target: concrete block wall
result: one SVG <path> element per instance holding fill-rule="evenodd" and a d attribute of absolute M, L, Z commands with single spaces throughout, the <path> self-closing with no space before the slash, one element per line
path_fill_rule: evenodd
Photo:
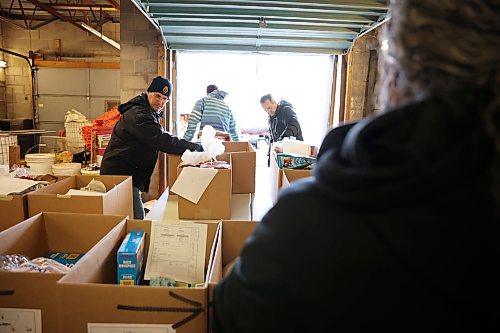
<path fill-rule="evenodd" d="M 121 48 L 120 69 L 121 103 L 125 102 L 145 91 L 149 85 L 152 79 L 158 75 L 159 61 L 158 63 L 159 48 L 163 47 L 159 41 L 160 33 L 156 28 L 136 7 L 131 1 L 121 1 L 120 24 Z M 151 178 L 151 182 L 149 193 L 143 193 L 143 199 L 144 201 L 159 198 L 159 179 L 158 162 Z M 164 77 L 166 73 L 161 73 Z"/>
<path fill-rule="evenodd" d="M 356 40 L 352 49 L 352 69 L 351 84 L 350 107 L 349 120 L 358 120 L 362 118 L 364 113 L 366 92 L 368 81 L 369 66 L 370 50 L 379 49 L 378 34 L 380 29 L 377 29 Z M 375 106 L 374 111 L 378 113 L 378 98 L 375 98 Z M 377 74 L 377 78 L 381 77 Z"/>
<path fill-rule="evenodd" d="M 80 29 L 71 24 L 60 21 L 55 21 L 36 30 L 26 30 L 1 21 L 1 36 L 4 48 L 17 53 L 27 56 L 30 50 L 43 55 L 43 60 L 56 60 L 54 40 L 59 39 L 61 47 L 60 54 L 60 60 L 67 61 L 98 62 L 119 62 L 120 51 L 96 36 Z M 2 99 L 4 95 L 6 107 L 5 112 L 5 118 L 32 118 L 31 83 L 30 68 L 26 60 L 5 53 L 4 58 L 8 63 L 8 67 L 0 72 L 4 72 L 5 81 L 2 81 L 2 73 L 0 73 L 0 117 L 2 117 Z M 103 34 L 116 41 L 120 42 L 120 24 L 114 23 L 106 23 L 102 28 Z M 1 82 L 5 82 L 5 91 L 2 95 Z"/>

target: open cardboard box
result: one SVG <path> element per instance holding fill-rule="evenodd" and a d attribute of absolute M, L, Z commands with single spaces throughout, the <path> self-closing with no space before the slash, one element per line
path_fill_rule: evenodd
<path fill-rule="evenodd" d="M 230 263 L 238 257 L 239 257 L 247 239 L 253 232 L 259 222 L 249 221 L 222 221 L 220 231 L 220 241 L 216 246 L 212 270 L 210 276 L 208 277 L 209 283 L 209 302 L 212 303 L 214 289 L 216 286 L 223 278 L 222 273 L 223 267 Z M 211 318 L 213 314 L 209 314 L 209 318 Z"/>
<path fill-rule="evenodd" d="M 225 149 L 225 153 L 217 157 L 217 159 L 222 161 L 231 162 L 232 168 L 232 193 L 255 193 L 256 156 L 256 153 L 252 145 L 247 142 L 231 142 L 223 142 Z M 228 159 L 230 155 L 231 159 Z"/>
<path fill-rule="evenodd" d="M 231 219 L 231 203 L 232 197 L 231 192 L 231 185 L 232 169 L 218 169 L 216 174 L 204 192 L 197 204 L 196 204 L 178 195 L 178 215 L 179 219 L 198 220 L 210 220 Z M 189 168 L 197 170 L 201 170 L 199 168 L 185 167 L 183 168 L 178 168 L 177 171 L 179 175 L 184 169 Z"/>
<path fill-rule="evenodd" d="M 276 154 L 273 150 L 271 157 L 270 167 L 271 187 L 271 198 L 274 205 L 277 202 L 280 189 L 287 186 L 292 182 L 302 178 L 312 176 L 312 170 L 298 169 L 280 169 L 276 161 Z"/>
<path fill-rule="evenodd" d="M 311 177 L 312 175 L 312 170 L 301 170 L 287 169 L 283 169 L 282 172 L 283 173 L 282 178 L 282 184 L 281 189 L 288 187 L 292 183 L 303 178 Z"/>
<path fill-rule="evenodd" d="M 22 195 L 0 195 L 0 210 L 1 214 L 0 219 L 0 231 L 7 229 L 16 224 L 24 220 L 28 217 L 27 196 L 26 194 Z"/>
<path fill-rule="evenodd" d="M 115 215 L 124 215 L 133 216 L 132 181 L 131 176 L 71 176 L 34 192 L 28 194 L 28 212 L 30 217 L 42 211 L 66 212 Z M 107 192 L 100 196 L 88 196 L 64 195 L 71 189 L 79 189 L 87 185 L 93 179 L 101 181 L 106 186 Z"/>
<path fill-rule="evenodd" d="M 146 232 L 145 254 L 146 263 L 149 246 L 152 223 L 160 223 L 146 220 L 129 220 L 117 227 L 102 240 L 99 245 L 99 260 L 92 261 L 88 260 L 74 269 L 58 282 L 58 295 L 61 314 L 61 324 L 62 332 L 81 333 L 87 333 L 87 323 L 172 324 L 180 325 L 176 329 L 178 333 L 203 333 L 207 332 L 208 310 L 208 276 L 212 275 L 211 271 L 215 247 L 219 242 L 219 222 L 195 222 L 208 224 L 205 265 L 206 271 L 205 286 L 200 288 L 153 287 L 147 286 L 125 286 L 116 284 L 116 263 L 117 251 L 127 232 L 134 230 L 142 230 Z"/>
<path fill-rule="evenodd" d="M 51 252 L 86 253 L 72 269 L 76 269 L 88 259 L 96 257 L 98 253 L 95 246 L 100 240 L 120 223 L 124 222 L 125 216 L 113 216 L 82 214 L 54 213 L 41 213 L 22 222 L 0 233 L 0 255 L 11 254 L 21 254 L 27 256 L 31 259 L 43 256 Z M 65 275 L 53 273 L 15 272 L 0 271 L 0 308 L 41 309 L 42 326 L 43 332 L 59 332 L 58 325 L 58 311 L 56 293 L 56 281 Z"/>
<path fill-rule="evenodd" d="M 176 155 L 168 154 L 167 157 L 167 181 L 169 189 L 170 190 L 175 182 L 177 178 L 177 168 L 180 163 L 181 163 L 181 155 Z"/>
<path fill-rule="evenodd" d="M 230 154 L 233 171 L 233 193 L 255 193 L 256 158 L 256 153 L 252 145 L 248 142 L 223 142 L 226 149 L 225 152 Z"/>

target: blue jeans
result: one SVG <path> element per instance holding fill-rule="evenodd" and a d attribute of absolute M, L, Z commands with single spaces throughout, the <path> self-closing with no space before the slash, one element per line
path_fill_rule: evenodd
<path fill-rule="evenodd" d="M 137 188 L 134 185 L 133 190 L 133 201 L 134 219 L 144 219 L 144 209 L 142 200 L 141 195 L 142 192 Z"/>

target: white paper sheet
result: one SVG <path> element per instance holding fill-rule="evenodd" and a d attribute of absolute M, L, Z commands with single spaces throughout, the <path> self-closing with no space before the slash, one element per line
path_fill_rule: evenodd
<path fill-rule="evenodd" d="M 170 224 L 155 222 L 151 228 L 151 237 L 147 263 L 146 262 L 145 279 L 149 280 L 153 277 L 169 277 L 179 281 L 190 283 L 200 283 L 204 281 L 204 275 L 205 257 L 207 237 L 207 225 L 195 223 Z"/>
<path fill-rule="evenodd" d="M 0 332 L 21 332 L 42 333 L 41 309 L 5 308 L 0 308 Z"/>
<path fill-rule="evenodd" d="M 88 323 L 88 333 L 174 333 L 177 331 L 171 327 L 173 325 L 161 324 L 128 324 L 106 323 Z"/>
<path fill-rule="evenodd" d="M 172 191 L 185 199 L 197 204 L 203 194 L 210 183 L 216 175 L 218 171 L 217 169 L 203 168 L 185 167 L 180 174 L 176 181 L 172 187 Z"/>
<path fill-rule="evenodd" d="M 101 196 L 105 194 L 105 193 L 98 192 L 92 191 L 79 190 L 75 189 L 70 189 L 65 195 L 84 196 Z"/>
<path fill-rule="evenodd" d="M 18 193 L 23 191 L 35 185 L 40 183 L 40 181 L 36 181 L 25 179 L 13 178 L 9 176 L 0 176 L 0 195 L 7 195 L 11 193 Z"/>

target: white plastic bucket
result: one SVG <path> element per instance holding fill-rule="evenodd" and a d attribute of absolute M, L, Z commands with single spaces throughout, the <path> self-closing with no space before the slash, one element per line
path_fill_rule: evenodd
<path fill-rule="evenodd" d="M 67 176 L 80 175 L 81 168 L 81 164 L 79 163 L 58 163 L 60 164 L 56 164 L 52 165 L 52 171 L 54 176 Z"/>
<path fill-rule="evenodd" d="M 55 154 L 39 153 L 37 154 L 26 154 L 25 157 L 26 163 L 30 168 L 32 172 L 38 175 L 52 174 L 52 166 L 55 160 Z"/>

